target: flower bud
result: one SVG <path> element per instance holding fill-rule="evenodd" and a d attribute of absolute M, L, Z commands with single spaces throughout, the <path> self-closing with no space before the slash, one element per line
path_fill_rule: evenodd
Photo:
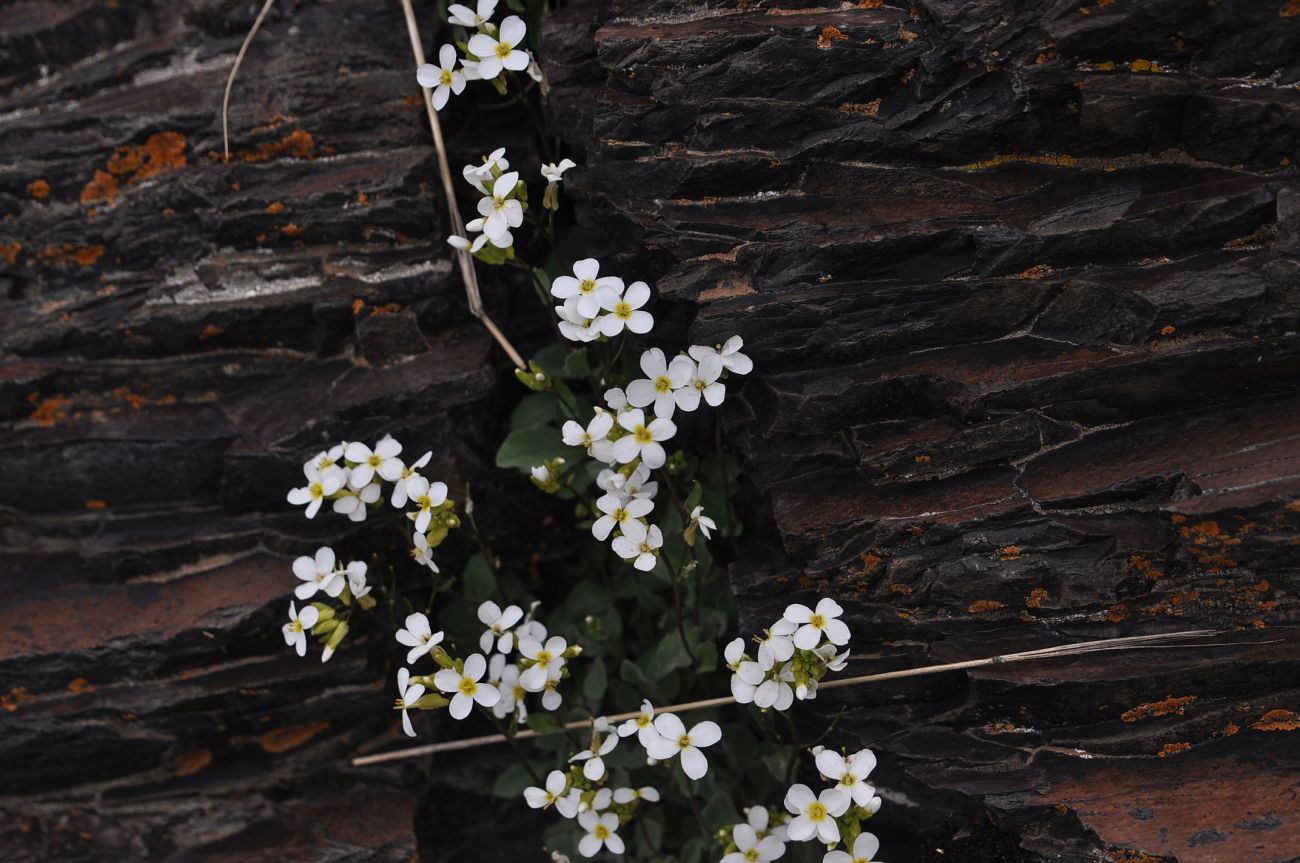
<path fill-rule="evenodd" d="M 345 638 L 349 630 L 348 624 L 344 621 L 339 621 L 334 629 L 332 634 L 326 644 L 322 656 L 322 663 L 327 662 L 332 656 L 339 645 Z"/>

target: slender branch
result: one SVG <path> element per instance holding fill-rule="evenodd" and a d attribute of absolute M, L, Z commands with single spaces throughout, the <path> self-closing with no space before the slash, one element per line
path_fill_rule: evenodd
<path fill-rule="evenodd" d="M 229 101 L 234 82 L 245 55 L 254 37 L 274 4 L 275 0 L 266 0 L 243 42 L 227 79 L 222 102 L 222 125 L 224 157 L 223 162 L 228 164 L 230 156 L 228 132 L 228 113 Z"/>
<path fill-rule="evenodd" d="M 464 283 L 470 312 L 479 320 L 505 352 L 518 369 L 527 368 L 524 359 L 486 313 L 483 307 L 472 258 L 468 249 L 456 249 L 455 253 Z M 457 207 L 455 187 L 437 112 L 432 103 L 432 91 L 428 88 L 421 88 L 432 134 L 452 228 L 455 234 L 463 237 L 466 233 L 463 221 Z M 400 0 L 405 17 L 412 51 L 417 66 L 426 63 L 425 56 L 411 0 Z"/>
<path fill-rule="evenodd" d="M 1027 661 L 1065 657 L 1103 651 L 1159 647 L 1169 643 L 1218 635 L 1222 631 L 1210 630 L 1192 630 L 1172 633 L 1115 638 L 1089 642 L 1081 642 L 979 659 L 906 669 L 823 682 L 818 687 L 819 691 L 906 678 Z M 355 767 L 441 752 L 474 748 L 499 743 L 504 739 L 498 734 L 430 744 L 356 758 L 351 762 Z M 657 713 L 678 713 L 725 706 L 734 702 L 732 695 L 655 708 Z M 611 723 L 639 717 L 641 711 L 631 711 L 606 717 Z M 566 730 L 591 726 L 591 720 L 580 720 L 563 725 Z M 537 736 L 535 731 L 528 729 L 518 733 L 514 739 L 519 740 Z M 1240 644 L 1260 644 L 1272 642 L 1240 642 Z M 1231 646 L 1227 644 L 1211 644 L 1206 647 Z"/>

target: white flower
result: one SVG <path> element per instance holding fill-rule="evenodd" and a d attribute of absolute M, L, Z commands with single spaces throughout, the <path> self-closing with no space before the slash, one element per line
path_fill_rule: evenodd
<path fill-rule="evenodd" d="M 662 532 L 658 526 L 651 524 L 641 541 L 635 541 L 625 534 L 612 540 L 612 550 L 624 560 L 630 561 L 637 570 L 647 572 L 652 571 L 656 565 L 663 542 Z"/>
<path fill-rule="evenodd" d="M 631 433 L 614 442 L 614 456 L 619 463 L 629 463 L 639 457 L 648 468 L 655 469 L 662 467 L 666 460 L 666 453 L 661 442 L 672 438 L 677 430 L 674 423 L 664 418 L 656 418 L 647 425 L 643 411 L 638 408 L 619 415 L 618 424 Z"/>
<path fill-rule="evenodd" d="M 632 333 L 643 334 L 651 330 L 654 322 L 653 317 L 647 312 L 641 310 L 650 297 L 650 288 L 645 282 L 637 281 L 628 286 L 622 297 L 608 294 L 600 299 L 601 307 L 609 312 L 599 318 L 598 328 L 603 336 L 613 338 L 626 329 Z"/>
<path fill-rule="evenodd" d="M 521 675 L 518 668 L 514 663 L 503 666 L 496 686 L 501 696 L 501 700 L 492 709 L 495 716 L 501 719 L 516 711 L 521 722 L 526 720 L 528 712 L 524 699 L 526 693 L 519 681 Z M 504 659 L 503 654 L 495 654 L 494 659 Z"/>
<path fill-rule="evenodd" d="M 652 499 L 657 495 L 657 482 L 649 482 L 650 470 L 646 465 L 640 463 L 630 475 L 625 476 L 622 471 L 609 469 L 601 470 L 596 481 L 599 488 L 612 495 L 617 495 L 629 500 L 640 498 Z"/>
<path fill-rule="evenodd" d="M 347 478 L 343 470 L 336 466 L 318 468 L 309 462 L 303 469 L 308 485 L 290 490 L 287 496 L 288 502 L 295 505 L 307 505 L 305 515 L 310 519 L 317 514 L 325 498 L 334 494 L 342 488 Z"/>
<path fill-rule="evenodd" d="M 586 319 L 592 319 L 599 315 L 602 306 L 609 302 L 614 302 L 623 291 L 623 281 L 613 276 L 599 277 L 600 264 L 597 260 L 589 258 L 577 261 L 573 268 L 574 276 L 557 276 L 551 284 L 551 295 L 566 301 L 576 297 L 576 312 Z"/>
<path fill-rule="evenodd" d="M 558 678 L 565 662 L 563 655 L 567 648 L 567 642 L 561 636 L 553 636 L 543 643 L 529 636 L 519 638 L 519 649 L 522 655 L 533 662 L 521 675 L 521 683 L 528 692 L 541 692 L 546 686 L 548 678 Z"/>
<path fill-rule="evenodd" d="M 526 26 L 523 20 L 513 15 L 504 19 L 500 26 L 498 38 L 479 33 L 471 37 L 468 43 L 468 52 L 478 58 L 477 72 L 484 81 L 496 78 L 503 70 L 522 71 L 526 69 L 531 59 L 527 51 L 515 50 L 526 35 Z"/>
<path fill-rule="evenodd" d="M 578 422 L 571 420 L 565 422 L 562 428 L 562 439 L 566 445 L 584 447 L 589 454 L 598 461 L 609 463 L 612 459 L 613 443 L 606 439 L 614 424 L 614 417 L 609 413 L 598 408 L 594 417 L 584 429 Z"/>
<path fill-rule="evenodd" d="M 500 700 L 500 692 L 492 685 L 479 682 L 483 677 L 487 667 L 487 660 L 481 654 L 473 654 L 464 661 L 462 673 L 449 669 L 442 669 L 435 674 L 434 683 L 443 692 L 454 693 L 449 706 L 449 714 L 457 720 L 467 717 L 475 703 L 490 708 Z"/>
<path fill-rule="evenodd" d="M 593 319 L 582 315 L 578 310 L 580 297 L 574 296 L 565 300 L 563 304 L 554 308 L 559 319 L 558 328 L 561 334 L 570 341 L 585 343 L 595 341 L 600 335 L 599 329 L 593 325 Z"/>
<path fill-rule="evenodd" d="M 770 814 L 765 806 L 754 806 L 743 810 L 747 823 L 755 832 L 757 838 L 761 839 L 772 836 L 784 842 L 784 832 L 779 825 L 769 831 Z"/>
<path fill-rule="evenodd" d="M 432 452 L 428 451 L 415 462 L 403 467 L 401 474 L 395 483 L 390 499 L 390 504 L 395 508 L 404 508 L 408 500 L 407 482 L 418 475 L 418 470 L 426 466 L 430 461 Z"/>
<path fill-rule="evenodd" d="M 725 397 L 725 385 L 719 381 L 722 370 L 721 359 L 715 356 L 710 356 L 696 364 L 692 363 L 691 375 L 687 382 L 672 393 L 678 408 L 688 412 L 696 410 L 699 406 L 701 398 L 709 405 L 715 407 L 721 404 Z"/>
<path fill-rule="evenodd" d="M 317 550 L 314 558 L 306 556 L 297 557 L 292 566 L 295 576 L 305 582 L 297 586 L 294 592 L 298 599 L 306 600 L 315 595 L 319 590 L 331 597 L 338 597 L 346 585 L 346 578 L 342 572 L 335 571 L 336 556 L 330 547 L 322 547 Z"/>
<path fill-rule="evenodd" d="M 490 236 L 484 232 L 479 235 L 469 247 L 470 253 L 476 253 L 489 241 L 494 247 L 502 249 L 510 248 L 513 244 L 513 237 L 509 230 L 502 230 L 498 233 Z M 465 227 L 468 232 L 475 233 L 483 232 L 487 221 L 481 216 L 466 223 Z M 460 247 L 459 243 L 452 242 L 450 237 L 448 242 L 455 246 Z"/>
<path fill-rule="evenodd" d="M 492 182 L 493 178 L 509 170 L 509 162 L 505 157 L 505 148 L 498 148 L 485 158 L 481 165 L 466 165 L 463 169 L 463 177 L 481 193 L 487 195 L 488 191 L 487 185 Z M 469 78 L 470 63 L 466 61 L 464 64 Z"/>
<path fill-rule="evenodd" d="M 791 636 L 796 632 L 797 626 L 784 618 L 779 620 L 769 629 L 765 631 L 763 637 L 758 640 L 757 660 L 761 668 L 765 671 L 771 668 L 778 663 L 785 662 L 792 658 L 795 647 L 794 642 Z"/>
<path fill-rule="evenodd" d="M 768 863 L 781 857 L 785 850 L 785 844 L 775 837 L 769 836 L 760 839 L 754 828 L 747 823 L 739 823 L 733 829 L 733 841 L 738 851 L 723 856 L 721 863 Z"/>
<path fill-rule="evenodd" d="M 615 804 L 625 805 L 636 800 L 644 800 L 648 802 L 659 802 L 660 794 L 657 789 L 649 786 L 638 788 L 619 788 L 614 790 L 612 799 Z"/>
<path fill-rule="evenodd" d="M 542 695 L 542 706 L 544 710 L 553 712 L 559 708 L 562 703 L 562 697 L 558 690 L 559 676 L 547 678 Z"/>
<path fill-rule="evenodd" d="M 343 453 L 347 444 L 340 444 L 332 447 L 327 451 L 322 451 L 303 465 L 305 471 L 310 465 L 321 471 L 331 467 L 338 467 L 343 470 Z"/>
<path fill-rule="evenodd" d="M 572 160 L 568 158 L 564 158 L 557 164 L 543 164 L 540 169 L 542 176 L 550 183 L 559 183 L 564 173 L 571 168 L 576 167 L 576 163 Z"/>
<path fill-rule="evenodd" d="M 529 808 L 542 809 L 558 804 L 566 798 L 565 792 L 568 786 L 568 780 L 566 774 L 559 770 L 552 770 L 547 776 L 544 789 L 535 786 L 526 788 L 523 793 Z"/>
<path fill-rule="evenodd" d="M 841 653 L 837 653 L 835 645 L 830 643 L 820 646 L 816 651 L 826 665 L 829 670 L 836 671 L 842 671 L 846 666 L 851 651 L 846 650 Z"/>
<path fill-rule="evenodd" d="M 617 746 L 619 739 L 618 734 L 609 734 L 603 737 L 593 733 L 590 748 L 579 752 L 569 758 L 569 762 L 583 762 L 583 774 L 589 780 L 595 782 L 605 775 L 605 767 L 602 756 L 608 755 Z"/>
<path fill-rule="evenodd" d="M 784 667 L 764 681 L 754 691 L 754 704 L 761 709 L 774 708 L 779 711 L 784 711 L 792 705 L 796 693 L 790 684 L 795 680 L 792 664 L 787 663 Z"/>
<path fill-rule="evenodd" d="M 447 237 L 447 243 L 457 250 L 467 250 L 472 254 L 477 253 L 487 242 L 489 238 L 485 235 L 480 235 L 472 242 L 465 237 L 453 234 Z"/>
<path fill-rule="evenodd" d="M 847 758 L 831 750 L 824 749 L 816 755 L 816 766 L 823 777 L 837 783 L 836 788 L 852 798 L 854 805 L 866 806 L 875 795 L 874 789 L 865 780 L 876 764 L 876 758 L 870 750 L 862 750 Z"/>
<path fill-rule="evenodd" d="M 530 468 L 530 475 L 539 483 L 545 484 L 551 480 L 551 473 L 549 469 L 546 465 L 535 465 Z"/>
<path fill-rule="evenodd" d="M 434 649 L 442 642 L 445 636 L 441 630 L 435 633 L 431 629 L 430 622 L 425 614 L 417 612 L 407 616 L 405 620 L 405 628 L 398 630 L 395 636 L 397 641 L 404 646 L 410 648 L 407 655 L 407 664 L 413 664 L 422 656 L 433 653 Z"/>
<path fill-rule="evenodd" d="M 758 686 L 763 683 L 765 676 L 764 670 L 756 662 L 745 660 L 739 661 L 731 679 L 731 691 L 737 703 L 745 704 L 754 702 Z"/>
<path fill-rule="evenodd" d="M 881 863 L 873 856 L 879 850 L 879 841 L 872 833 L 862 832 L 858 836 L 853 845 L 851 854 L 841 850 L 835 850 L 826 853 L 823 858 L 823 863 Z"/>
<path fill-rule="evenodd" d="M 640 366 L 647 378 L 631 381 L 626 390 L 629 404 L 638 408 L 645 408 L 653 403 L 656 416 L 667 419 L 672 417 L 676 403 L 674 391 L 690 382 L 694 369 L 694 364 L 689 357 L 678 355 L 669 363 L 661 349 L 651 348 L 641 354 Z"/>
<path fill-rule="evenodd" d="M 333 510 L 337 513 L 347 515 L 349 519 L 355 522 L 364 521 L 368 513 L 368 505 L 378 502 L 383 489 L 379 483 L 373 483 L 355 492 L 346 488 L 341 491 L 342 496 L 333 500 Z"/>
<path fill-rule="evenodd" d="M 313 605 L 307 605 L 299 613 L 291 600 L 289 615 L 289 622 L 283 625 L 282 630 L 286 645 L 294 647 L 300 657 L 305 656 L 307 644 L 306 632 L 317 624 L 319 617 L 319 611 Z"/>
<path fill-rule="evenodd" d="M 663 761 L 680 754 L 682 769 L 689 778 L 697 781 L 707 773 L 709 763 L 700 748 L 716 744 L 722 738 L 719 726 L 711 721 L 703 721 L 693 726 L 688 732 L 680 719 L 674 714 L 663 714 L 655 718 L 654 725 L 658 737 L 646 744 L 647 754 L 657 761 Z"/>
<path fill-rule="evenodd" d="M 847 796 L 835 789 L 824 789 L 819 796 L 814 796 L 812 790 L 805 784 L 796 784 L 789 789 L 784 801 L 785 808 L 796 816 L 787 827 L 788 838 L 793 841 L 806 841 L 816 836 L 818 840 L 826 844 L 838 842 L 840 838 L 839 829 L 834 817 L 846 811 L 849 800 Z"/>
<path fill-rule="evenodd" d="M 348 562 L 345 572 L 349 589 L 354 597 L 360 598 L 372 593 L 372 586 L 367 583 L 367 564 L 362 561 Z"/>
<path fill-rule="evenodd" d="M 471 29 L 476 29 L 489 21 L 495 11 L 498 0 L 478 0 L 477 9 L 471 9 L 461 4 L 453 4 L 448 7 L 449 19 L 450 23 Z"/>
<path fill-rule="evenodd" d="M 628 403 L 625 391 L 621 388 L 615 387 L 606 390 L 603 396 L 609 409 L 616 414 L 622 412 L 628 407 Z"/>
<path fill-rule="evenodd" d="M 449 44 L 441 47 L 439 53 L 439 62 L 437 66 L 426 63 L 417 68 L 417 80 L 422 87 L 432 89 L 432 103 L 435 109 L 439 111 L 446 105 L 452 92 L 458 95 L 466 88 L 466 77 L 462 71 L 456 70 L 457 54 L 454 46 Z"/>
<path fill-rule="evenodd" d="M 690 514 L 690 524 L 695 525 L 701 534 L 707 539 L 711 539 L 711 531 L 717 529 L 717 525 L 712 518 L 703 515 L 703 506 L 697 505 Z"/>
<path fill-rule="evenodd" d="M 500 652 L 507 655 L 513 647 L 514 637 L 509 631 L 523 616 L 523 610 L 517 605 L 510 605 L 503 610 L 492 601 L 486 601 L 479 606 L 477 613 L 478 618 L 488 629 L 480 636 L 480 649 L 486 653 L 490 653 L 494 642 L 498 642 Z"/>
<path fill-rule="evenodd" d="M 728 667 L 733 673 L 737 672 L 741 663 L 747 657 L 744 649 L 745 643 L 742 638 L 738 637 L 728 643 L 724 648 L 724 658 Z"/>
<path fill-rule="evenodd" d="M 587 832 L 579 842 L 578 851 L 585 857 L 592 857 L 604 847 L 614 854 L 619 855 L 625 851 L 624 841 L 616 834 L 619 823 L 618 815 L 612 812 L 598 814 L 594 811 L 585 811 L 578 816 L 579 825 Z"/>
<path fill-rule="evenodd" d="M 698 362 L 710 356 L 718 356 L 724 368 L 733 373 L 741 375 L 749 373 L 753 367 L 752 359 L 739 351 L 743 346 L 743 339 L 737 335 L 730 337 L 724 345 L 711 347 L 705 346 L 691 346 L 688 350 L 689 355 Z"/>
<path fill-rule="evenodd" d="M 412 536 L 413 546 L 410 552 L 413 559 L 419 565 L 426 566 L 435 573 L 440 572 L 439 568 L 433 560 L 431 554 L 431 549 L 426 534 L 417 531 Z"/>
<path fill-rule="evenodd" d="M 523 220 L 522 202 L 509 196 L 515 191 L 519 176 L 517 172 L 509 172 L 500 176 L 493 182 L 491 195 L 480 199 L 478 206 L 478 213 L 485 218 L 482 228 L 483 233 L 490 237 L 498 237 L 508 232 L 509 228 L 519 227 Z"/>
<path fill-rule="evenodd" d="M 427 532 L 432 516 L 432 509 L 441 505 L 446 501 L 448 492 L 446 484 L 441 482 L 430 483 L 426 478 L 416 475 L 407 480 L 407 493 L 409 498 L 418 508 L 418 514 L 415 520 L 415 529 L 420 533 Z"/>
<path fill-rule="evenodd" d="M 643 498 L 627 499 L 620 495 L 611 494 L 600 497 L 595 504 L 603 514 L 593 523 L 591 530 L 594 537 L 601 541 L 606 540 L 616 526 L 625 537 L 635 543 L 639 543 L 646 538 L 647 528 L 639 519 L 649 514 L 654 509 L 653 501 Z"/>
<path fill-rule="evenodd" d="M 359 490 L 369 485 L 377 473 L 385 481 L 395 481 L 400 477 L 404 466 L 398 456 L 402 449 L 401 444 L 390 436 L 386 436 L 376 446 L 374 450 L 359 442 L 349 443 L 345 450 L 345 458 L 354 464 L 350 471 L 349 482 L 350 487 Z"/>
<path fill-rule="evenodd" d="M 784 619 L 800 626 L 794 634 L 794 646 L 804 650 L 811 650 L 817 646 L 823 634 L 833 645 L 846 645 L 850 639 L 850 632 L 846 624 L 837 619 L 843 614 L 843 609 L 832 599 L 828 597 L 820 600 L 814 611 L 803 604 L 790 604 L 784 612 Z"/>
<path fill-rule="evenodd" d="M 401 668 L 397 674 L 399 697 L 396 701 L 395 708 L 401 710 L 403 728 L 406 734 L 412 737 L 416 736 L 409 717 L 408 710 L 416 705 L 425 693 L 425 686 L 419 683 L 411 684 L 409 669 Z"/>
<path fill-rule="evenodd" d="M 643 700 L 640 712 L 636 717 L 627 720 L 620 724 L 616 733 L 621 737 L 627 737 L 634 733 L 638 735 L 638 739 L 644 746 L 647 739 L 653 739 L 657 734 L 653 725 L 655 715 L 653 706 L 649 700 Z"/>

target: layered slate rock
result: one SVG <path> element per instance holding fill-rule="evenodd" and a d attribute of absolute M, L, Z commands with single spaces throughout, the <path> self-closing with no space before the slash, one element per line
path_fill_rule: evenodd
<path fill-rule="evenodd" d="M 885 859 L 1283 861 L 1300 848 L 1300 820 L 1293 805 L 1300 654 L 1294 635 L 1300 514 L 1300 291 L 1297 280 L 1300 12 L 1289 3 L 891 3 L 618 2 L 570 5 L 552 25 L 553 110 L 586 148 L 579 214 L 596 252 L 653 281 L 703 341 L 741 333 L 759 371 L 728 409 L 728 430 L 745 452 L 751 534 L 733 574 L 747 631 L 767 623 L 791 600 L 833 594 L 847 606 L 860 651 L 849 667 L 859 673 L 986 656 L 1091 638 L 1209 627 L 1243 646 L 1102 654 L 825 694 L 805 726 L 810 735 L 837 715 L 839 743 L 878 749 Z"/>

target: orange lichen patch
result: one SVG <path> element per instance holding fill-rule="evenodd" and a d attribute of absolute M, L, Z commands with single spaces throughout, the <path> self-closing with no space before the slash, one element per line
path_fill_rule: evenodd
<path fill-rule="evenodd" d="M 100 499 L 88 499 L 84 501 L 85 509 L 93 511 L 101 511 L 107 509 L 107 501 Z"/>
<path fill-rule="evenodd" d="M 972 171 L 989 169 L 1016 163 L 1043 165 L 1058 167 L 1077 167 L 1078 159 L 1072 156 L 1060 154 L 1027 155 L 1009 154 L 996 156 L 991 159 L 964 164 L 956 167 L 962 170 Z"/>
<path fill-rule="evenodd" d="M 86 678 L 82 677 L 76 678 L 67 685 L 67 690 L 72 693 L 77 694 L 88 692 L 93 692 L 95 688 Z"/>
<path fill-rule="evenodd" d="M 915 590 L 911 586 L 895 583 L 890 583 L 890 592 L 894 594 L 911 595 Z"/>
<path fill-rule="evenodd" d="M 301 745 L 331 726 L 328 722 L 316 722 L 296 725 L 274 730 L 263 735 L 260 742 L 263 749 L 268 752 L 275 753 L 285 752 Z"/>
<path fill-rule="evenodd" d="M 818 47 L 824 50 L 830 49 L 835 42 L 844 41 L 849 38 L 844 32 L 833 26 L 826 26 L 820 33 L 817 39 L 817 43 Z"/>
<path fill-rule="evenodd" d="M 0 696 L 0 707 L 9 712 L 13 712 L 18 709 L 18 705 L 34 700 L 37 697 L 21 686 L 12 689 L 8 695 Z"/>
<path fill-rule="evenodd" d="M 45 200 L 50 194 L 51 188 L 48 182 L 43 179 L 37 179 L 29 183 L 26 190 L 29 196 L 37 200 Z"/>
<path fill-rule="evenodd" d="M 1026 600 L 1026 607 L 1036 609 L 1040 608 L 1043 602 L 1050 598 L 1049 592 L 1045 588 L 1039 587 L 1032 590 Z"/>
<path fill-rule="evenodd" d="M 878 9 L 883 7 L 884 0 L 859 0 L 857 6 L 861 9 Z"/>
<path fill-rule="evenodd" d="M 995 611 L 1004 607 L 1002 603 L 994 600 L 979 600 L 972 603 L 968 606 L 968 613 L 979 613 Z"/>
<path fill-rule="evenodd" d="M 860 555 L 860 558 L 864 566 L 868 571 L 877 568 L 885 559 L 871 551 Z"/>
<path fill-rule="evenodd" d="M 67 418 L 70 400 L 64 395 L 56 395 L 42 401 L 36 408 L 31 416 L 31 420 L 38 425 L 45 427 L 52 427 L 55 423 Z"/>
<path fill-rule="evenodd" d="M 395 303 L 390 303 L 372 308 L 370 317 L 395 313 L 402 310 L 402 305 Z"/>
<path fill-rule="evenodd" d="M 898 36 L 903 41 L 909 43 L 917 39 L 919 34 L 904 28 L 901 25 L 898 30 Z"/>
<path fill-rule="evenodd" d="M 1172 714 L 1183 715 L 1187 707 L 1197 700 L 1197 696 L 1189 695 L 1180 697 L 1168 696 L 1160 701 L 1140 704 L 1122 714 L 1121 719 L 1128 724 L 1149 717 L 1158 717 Z"/>
<path fill-rule="evenodd" d="M 354 316 L 360 316 L 365 306 L 364 300 L 358 298 L 353 301 L 351 308 Z"/>
<path fill-rule="evenodd" d="M 878 98 L 868 103 L 845 103 L 839 106 L 838 112 L 852 114 L 872 118 L 876 117 L 882 102 L 882 98 Z"/>
<path fill-rule="evenodd" d="M 2 260 L 7 264 L 12 265 L 16 263 L 19 254 L 23 248 L 21 243 L 16 242 L 12 243 L 0 243 L 0 260 Z"/>
<path fill-rule="evenodd" d="M 1135 59 L 1129 65 L 1130 71 L 1135 73 L 1152 72 L 1158 72 L 1163 71 L 1162 67 L 1155 61 L 1140 59 Z"/>
<path fill-rule="evenodd" d="M 997 720 L 999 721 L 986 723 L 983 727 L 984 732 L 990 734 L 1001 734 L 1014 732 L 1017 727 L 1014 723 L 1006 720 Z"/>
<path fill-rule="evenodd" d="M 212 763 L 213 757 L 210 749 L 204 748 L 193 751 L 176 755 L 173 760 L 177 777 L 183 777 L 193 775 Z"/>
<path fill-rule="evenodd" d="M 265 212 L 271 215 L 278 215 L 284 212 L 286 208 L 284 204 L 280 202 L 272 202 L 266 207 Z"/>
<path fill-rule="evenodd" d="M 80 196 L 81 203 L 86 204 L 99 201 L 114 202 L 120 191 L 118 181 L 113 175 L 100 169 L 96 169 L 94 176 L 83 189 Z"/>
<path fill-rule="evenodd" d="M 251 131 L 254 133 L 261 133 L 274 130 L 278 128 L 288 121 L 288 118 L 281 114 L 277 113 L 270 118 L 266 124 L 254 127 Z"/>
<path fill-rule="evenodd" d="M 1013 545 L 1009 545 L 999 549 L 998 558 L 1005 561 L 1018 560 L 1023 556 L 1020 547 Z"/>
<path fill-rule="evenodd" d="M 1152 562 L 1141 555 L 1133 554 L 1128 560 L 1128 564 L 1151 581 L 1155 581 L 1163 578 L 1164 573 L 1156 567 Z"/>
<path fill-rule="evenodd" d="M 312 135 L 304 130 L 296 130 L 279 140 L 266 143 L 256 148 L 232 153 L 233 157 L 251 163 L 261 162 L 281 157 L 308 159 L 313 157 L 313 151 L 316 146 Z M 209 157 L 215 159 L 222 159 L 221 154 L 211 151 Z"/>
<path fill-rule="evenodd" d="M 65 243 L 60 246 L 50 246 L 37 252 L 37 260 L 46 265 L 63 267 L 72 262 L 82 266 L 91 266 L 104 254 L 105 248 L 102 244 L 90 246 L 77 246 L 72 243 Z"/>
<path fill-rule="evenodd" d="M 1289 0 L 1279 11 L 1279 17 L 1293 17 L 1300 16 L 1300 0 Z"/>
<path fill-rule="evenodd" d="M 913 456 L 914 463 L 921 464 L 927 464 L 931 462 L 931 456 L 922 454 Z"/>
<path fill-rule="evenodd" d="M 175 216 L 175 210 L 169 207 L 162 210 L 162 216 L 169 218 Z"/>
<path fill-rule="evenodd" d="M 294 237 L 301 236 L 304 232 L 304 228 L 294 223 L 290 223 L 277 230 L 280 230 L 284 235 Z"/>
<path fill-rule="evenodd" d="M 366 206 L 369 202 L 369 196 L 364 192 L 359 192 L 356 197 L 356 203 L 361 206 Z"/>
<path fill-rule="evenodd" d="M 1127 620 L 1128 610 L 1126 605 L 1122 603 L 1112 604 L 1108 609 L 1107 618 L 1108 622 L 1117 623 Z"/>
<path fill-rule="evenodd" d="M 1018 278 L 1025 279 L 1039 279 L 1051 274 L 1054 270 L 1051 266 L 1044 264 L 1040 264 L 1029 268 L 1018 274 Z"/>
<path fill-rule="evenodd" d="M 1160 329 L 1159 334 L 1165 336 L 1172 335 L 1176 330 L 1175 326 L 1170 325 L 1166 325 Z"/>
<path fill-rule="evenodd" d="M 1192 744 L 1185 742 L 1177 742 L 1165 745 L 1159 752 L 1159 757 L 1164 758 L 1171 756 L 1184 751 L 1190 750 Z"/>
<path fill-rule="evenodd" d="M 213 324 L 208 324 L 200 334 L 198 339 L 204 340 L 222 335 L 224 331 L 223 329 Z"/>
<path fill-rule="evenodd" d="M 1300 716 L 1290 710 L 1276 709 L 1267 712 L 1250 724 L 1252 728 L 1259 731 L 1291 731 L 1300 730 Z"/>

